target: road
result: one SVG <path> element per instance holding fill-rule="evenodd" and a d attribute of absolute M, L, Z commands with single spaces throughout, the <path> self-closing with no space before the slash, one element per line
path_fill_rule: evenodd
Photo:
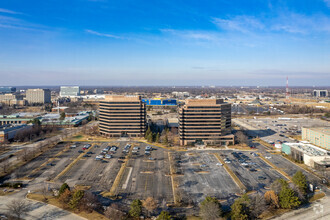
<path fill-rule="evenodd" d="M 329 210 L 330 198 L 328 194 L 327 196 L 320 200 L 321 201 L 316 202 L 310 206 L 289 212 L 282 215 L 278 217 L 272 218 L 275 220 L 302 220 L 300 219 L 309 220 L 323 220 L 330 219 L 330 208 Z"/>

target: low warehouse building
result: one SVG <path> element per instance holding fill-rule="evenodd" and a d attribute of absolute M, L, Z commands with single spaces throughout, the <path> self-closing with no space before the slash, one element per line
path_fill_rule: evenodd
<path fill-rule="evenodd" d="M 14 139 L 14 138 L 18 131 L 19 132 L 24 130 L 28 130 L 32 128 L 32 126 L 24 124 L 13 124 L 11 125 L 4 125 L 0 126 L 0 143 L 3 143 L 8 141 Z"/>
<path fill-rule="evenodd" d="M 330 163 L 329 159 L 327 158 L 330 156 L 330 152 L 326 150 L 305 142 L 302 142 L 298 143 L 283 143 L 282 146 L 282 152 L 286 154 L 291 156 L 291 158 L 297 161 L 302 162 L 311 167 L 316 168 L 321 165 L 327 167 Z"/>

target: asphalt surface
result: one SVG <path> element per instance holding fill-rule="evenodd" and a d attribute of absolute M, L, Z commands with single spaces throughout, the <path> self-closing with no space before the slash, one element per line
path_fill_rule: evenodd
<path fill-rule="evenodd" d="M 212 196 L 216 197 L 220 199 L 228 199 L 236 197 L 235 193 L 239 193 L 240 191 L 238 187 L 227 172 L 222 166 L 216 164 L 219 162 L 212 152 L 186 152 L 181 154 L 181 159 L 180 164 L 182 171 L 183 175 L 175 178 L 179 181 L 179 189 L 183 190 L 185 196 L 189 197 L 185 199 L 193 200 L 196 204 L 205 199 L 206 196 Z"/>

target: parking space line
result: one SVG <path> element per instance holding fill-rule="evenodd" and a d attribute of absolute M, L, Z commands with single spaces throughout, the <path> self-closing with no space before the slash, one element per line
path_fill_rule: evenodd
<path fill-rule="evenodd" d="M 275 170 L 280 173 L 280 174 L 286 178 L 290 181 L 291 181 L 291 177 L 286 173 L 282 170 L 280 169 L 264 157 L 259 153 L 258 154 L 260 159 L 262 160 L 270 166 Z"/>
<path fill-rule="evenodd" d="M 222 163 L 224 168 L 226 169 L 227 173 L 231 176 L 233 180 L 236 184 L 242 191 L 246 191 L 247 189 L 246 187 L 240 180 L 227 165 L 218 153 L 214 153 L 214 155 L 219 161 L 220 162 Z"/>

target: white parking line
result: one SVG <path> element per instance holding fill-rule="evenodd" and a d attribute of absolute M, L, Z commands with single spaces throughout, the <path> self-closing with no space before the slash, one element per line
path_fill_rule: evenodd
<path fill-rule="evenodd" d="M 131 175 L 132 171 L 133 168 L 131 167 L 127 168 L 130 169 L 128 175 L 124 184 L 123 183 L 122 189 L 126 189 Z"/>

